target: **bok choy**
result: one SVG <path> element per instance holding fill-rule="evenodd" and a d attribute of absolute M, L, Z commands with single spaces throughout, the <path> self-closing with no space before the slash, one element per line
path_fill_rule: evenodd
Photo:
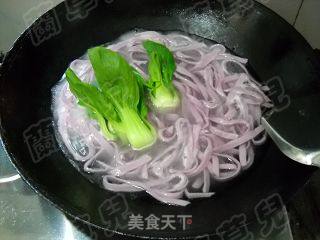
<path fill-rule="evenodd" d="M 160 109 L 165 109 L 174 108 L 178 106 L 180 102 L 180 98 L 176 89 L 173 84 L 174 73 L 176 69 L 176 65 L 174 57 L 170 50 L 165 46 L 159 43 L 152 41 L 148 40 L 144 41 L 143 45 L 146 50 L 149 57 L 149 62 L 148 66 L 149 74 L 149 79 L 147 82 L 147 87 L 149 88 L 151 101 L 156 108 Z"/>
<path fill-rule="evenodd" d="M 120 139 L 124 143 L 129 143 L 132 148 L 139 150 L 147 147 L 151 145 L 155 142 L 157 137 L 156 132 L 152 125 L 148 122 L 147 117 L 148 109 L 145 100 L 143 83 L 143 79 L 127 62 L 121 55 L 103 47 L 96 47 L 88 50 L 89 59 L 93 67 L 97 83 L 96 86 L 82 82 L 71 69 L 67 70 L 66 75 L 71 91 L 78 99 L 79 103 L 87 109 L 91 117 L 97 120 L 106 138 L 110 140 Z"/>

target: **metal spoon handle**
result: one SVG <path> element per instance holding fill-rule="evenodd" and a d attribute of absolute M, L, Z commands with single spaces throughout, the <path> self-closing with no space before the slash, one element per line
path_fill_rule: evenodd
<path fill-rule="evenodd" d="M 269 136 L 273 139 L 274 142 L 283 153 L 288 157 L 300 163 L 307 165 L 311 165 L 316 166 L 320 168 L 320 151 L 314 151 L 306 149 L 303 149 L 293 145 L 293 144 L 289 142 L 280 135 L 269 123 L 265 118 L 262 118 L 262 123 Z"/>

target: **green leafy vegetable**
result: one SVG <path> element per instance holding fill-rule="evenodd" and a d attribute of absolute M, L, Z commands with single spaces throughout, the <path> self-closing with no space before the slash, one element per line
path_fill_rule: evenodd
<path fill-rule="evenodd" d="M 180 99 L 178 93 L 173 84 L 173 79 L 176 68 L 175 60 L 173 55 L 167 47 L 159 43 L 148 40 L 143 43 L 143 45 L 146 50 L 149 57 L 149 63 L 148 67 L 150 80 L 147 82 L 147 86 L 149 89 L 152 103 L 154 104 L 156 108 L 161 109 L 174 108 L 178 106 L 180 102 Z"/>
<path fill-rule="evenodd" d="M 110 120 L 108 121 L 116 121 L 118 120 L 117 116 L 114 111 L 112 105 L 108 104 L 108 101 L 103 95 L 96 87 L 86 83 L 82 82 L 69 67 L 66 72 L 66 77 L 69 83 L 70 89 L 73 94 L 78 98 L 79 104 L 87 109 L 91 118 L 93 118 L 97 120 L 100 126 L 102 131 L 107 138 L 111 140 L 115 140 L 116 136 L 110 132 L 107 126 L 105 118 Z"/>
<path fill-rule="evenodd" d="M 89 57 L 94 70 L 98 87 L 85 83 L 81 82 L 79 78 L 73 73 L 71 69 L 68 69 L 66 75 L 71 90 L 78 99 L 80 104 L 88 109 L 90 116 L 96 119 L 99 123 L 103 132 L 107 138 L 113 140 L 119 137 L 123 143 L 129 143 L 135 149 L 141 149 L 152 145 L 156 140 L 156 132 L 151 124 L 147 120 L 148 109 L 145 102 L 144 91 L 142 82 L 142 78 L 127 62 L 121 55 L 103 47 L 97 47 L 89 50 Z"/>
<path fill-rule="evenodd" d="M 145 86 L 145 81 L 139 73 L 135 70 L 134 71 L 137 78 L 138 83 L 140 92 L 140 100 L 138 104 L 138 110 L 140 114 L 140 116 L 144 119 L 146 119 L 149 111 L 147 104 L 146 105 L 147 99 L 147 92 Z"/>

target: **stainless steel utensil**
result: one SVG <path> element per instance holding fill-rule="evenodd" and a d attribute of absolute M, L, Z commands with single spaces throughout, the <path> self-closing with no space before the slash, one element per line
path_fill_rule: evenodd
<path fill-rule="evenodd" d="M 274 142 L 284 154 L 293 160 L 303 164 L 320 167 L 320 92 L 314 95 L 297 97 L 290 101 L 288 107 L 279 111 L 275 111 L 270 115 L 262 118 L 262 123 L 270 137 L 272 138 Z"/>

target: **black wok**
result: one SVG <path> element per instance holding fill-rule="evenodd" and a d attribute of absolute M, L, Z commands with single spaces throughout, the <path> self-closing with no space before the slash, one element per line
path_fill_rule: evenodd
<path fill-rule="evenodd" d="M 313 50 L 298 32 L 281 18 L 263 6 L 257 3 L 243 15 L 230 18 L 226 18 L 220 5 L 210 0 L 210 7 L 196 5 L 197 1 L 185 0 L 116 0 L 111 3 L 100 0 L 97 7 L 93 7 L 87 17 L 73 19 L 67 12 L 66 5 L 62 3 L 42 17 L 16 41 L 12 49 L 6 56 L 0 71 L 0 125 L 1 135 L 12 162 L 27 183 L 43 196 L 66 214 L 87 222 L 96 227 L 128 235 L 146 237 L 193 237 L 206 234 L 214 234 L 218 226 L 224 221 L 237 214 L 246 213 L 248 223 L 255 219 L 254 209 L 257 203 L 275 193 L 279 194 L 285 202 L 301 187 L 305 184 L 315 169 L 300 165 L 284 156 L 270 140 L 257 153 L 255 165 L 246 174 L 220 189 L 215 196 L 209 199 L 196 200 L 186 207 L 168 206 L 160 203 L 145 194 L 135 197 L 124 195 L 133 214 L 147 216 L 152 213 L 158 216 L 165 215 L 192 215 L 193 222 L 185 229 L 156 231 L 152 230 L 133 230 L 117 228 L 114 222 L 117 213 L 110 215 L 108 208 L 106 200 L 114 198 L 115 194 L 104 190 L 81 175 L 69 162 L 61 150 L 56 150 L 38 162 L 30 150 L 30 143 L 25 133 L 30 127 L 42 120 L 46 121 L 52 117 L 51 106 L 51 90 L 63 74 L 70 62 L 79 57 L 90 47 L 112 41 L 124 33 L 136 29 L 163 31 L 182 31 L 204 37 L 225 45 L 236 54 L 248 58 L 252 72 L 256 74 L 259 81 L 264 82 L 275 76 L 281 77 L 286 93 L 293 99 L 320 93 L 319 75 Z M 51 29 L 53 36 L 40 42 L 34 34 L 48 16 L 55 16 L 55 21 L 59 22 L 56 33 Z M 85 12 L 85 5 L 78 4 L 76 9 Z M 51 122 L 46 130 L 52 133 L 53 127 Z"/>

